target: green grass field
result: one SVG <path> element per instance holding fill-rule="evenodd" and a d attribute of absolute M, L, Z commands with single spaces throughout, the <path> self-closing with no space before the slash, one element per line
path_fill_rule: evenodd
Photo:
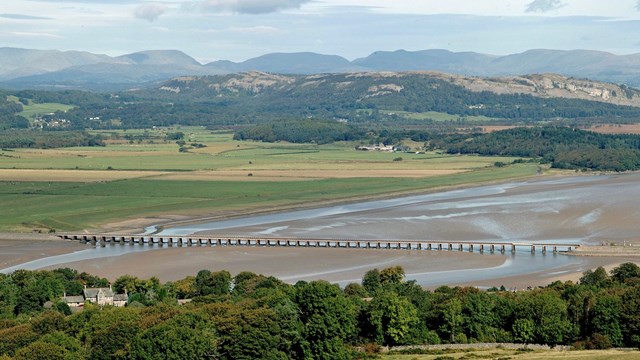
<path fill-rule="evenodd" d="M 18 149 L 9 152 L 0 150 L 0 168 L 11 169 L 69 169 L 102 170 L 109 168 L 120 170 L 158 170 L 181 171 L 208 170 L 299 170 L 310 169 L 330 171 L 334 170 L 383 169 L 413 169 L 432 170 L 455 169 L 475 169 L 488 166 L 497 161 L 510 162 L 515 158 L 501 157 L 461 156 L 431 153 L 423 154 L 355 151 L 353 143 L 344 143 L 321 145 L 277 143 L 245 142 L 233 141 L 230 134 L 209 132 L 191 128 L 181 130 L 188 134 L 193 134 L 185 141 L 203 143 L 208 147 L 183 153 L 178 151 L 178 146 L 173 142 L 156 141 L 152 144 L 123 143 L 111 144 L 106 147 L 99 147 L 52 149 Z M 402 157 L 403 161 L 393 162 L 396 157 Z"/>
<path fill-rule="evenodd" d="M 466 116 L 433 111 L 421 112 L 413 112 L 393 110 L 380 110 L 381 113 L 389 115 L 396 115 L 407 119 L 416 120 L 432 120 L 438 122 L 464 120 L 462 121 L 481 122 L 489 122 L 502 119 L 491 118 L 484 116 Z M 362 109 L 357 111 L 371 114 L 371 110 Z"/>
<path fill-rule="evenodd" d="M 408 119 L 419 120 L 425 120 L 430 119 L 434 121 L 456 121 L 460 119 L 467 121 L 491 121 L 496 119 L 484 116 L 464 116 L 452 114 L 431 111 L 427 112 L 422 112 L 418 113 L 414 112 L 396 111 L 388 111 L 395 113 L 400 116 Z"/>
<path fill-rule="evenodd" d="M 0 230 L 21 231 L 32 229 L 51 228 L 59 230 L 75 230 L 97 227 L 106 223 L 132 218 L 164 214 L 178 214 L 194 216 L 221 215 L 294 206 L 303 206 L 330 201 L 360 198 L 393 193 L 427 191 L 435 188 L 533 176 L 537 166 L 520 164 L 502 168 L 485 168 L 466 173 L 420 178 L 374 178 L 326 179 L 303 181 L 201 181 L 137 179 L 90 183 L 70 182 L 0 182 L 0 201 L 5 209 L 12 209 L 0 218 Z"/>
<path fill-rule="evenodd" d="M 28 105 L 23 105 L 23 111 L 17 114 L 33 121 L 38 115 L 42 115 L 56 112 L 57 111 L 61 111 L 65 112 L 75 107 L 73 106 L 56 103 L 45 103 L 39 104 L 31 103 Z"/>
<path fill-rule="evenodd" d="M 187 136 L 186 142 L 205 143 L 207 147 L 179 153 L 176 143 L 163 141 L 165 129 L 147 130 L 156 133 L 153 143 L 117 140 L 104 147 L 49 149 L 19 149 L 0 152 L 0 179 L 0 201 L 7 210 L 0 219 L 0 231 L 28 231 L 34 229 L 78 230 L 98 227 L 121 220 L 166 214 L 192 216 L 224 215 L 348 200 L 401 193 L 429 191 L 430 189 L 534 176 L 538 166 L 534 164 L 519 164 L 498 168 L 492 165 L 497 161 L 509 163 L 515 158 L 403 153 L 366 152 L 354 150 L 354 143 L 341 143 L 324 145 L 246 142 L 233 141 L 230 133 L 213 132 L 198 128 L 181 128 Z M 83 179 L 83 170 L 103 170 L 104 177 L 95 172 Z M 113 176 L 119 170 L 128 170 L 120 179 Z M 128 131 L 130 135 L 144 131 Z M 124 136 L 126 132 L 119 132 L 117 137 Z M 402 156 L 402 161 L 393 160 Z"/>

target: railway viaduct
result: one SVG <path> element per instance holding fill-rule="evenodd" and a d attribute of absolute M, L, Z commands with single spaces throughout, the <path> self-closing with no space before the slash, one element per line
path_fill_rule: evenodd
<path fill-rule="evenodd" d="M 529 250 L 532 254 L 538 253 L 557 252 L 569 252 L 575 250 L 580 244 L 557 243 L 505 242 L 479 241 L 412 240 L 350 239 L 309 239 L 264 237 L 226 236 L 179 236 L 145 235 L 99 234 L 73 234 L 68 233 L 56 235 L 62 239 L 103 245 L 110 244 L 153 244 L 163 246 L 237 246 L 260 247 L 307 247 L 330 248 L 377 249 L 466 251 L 470 252 L 491 253 L 497 252 L 504 253 L 508 251 L 514 253 L 519 249 Z"/>

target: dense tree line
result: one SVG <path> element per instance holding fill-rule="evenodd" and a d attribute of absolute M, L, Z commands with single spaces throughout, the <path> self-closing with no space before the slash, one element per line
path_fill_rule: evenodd
<path fill-rule="evenodd" d="M 98 135 L 92 135 L 82 131 L 63 131 L 47 132 L 32 130 L 18 131 L 20 130 L 10 130 L 0 132 L 0 148 L 53 148 L 83 146 L 105 146 L 102 137 Z"/>
<path fill-rule="evenodd" d="M 640 268 L 632 263 L 624 263 L 608 274 L 603 268 L 585 272 L 579 284 L 555 282 L 543 288 L 514 292 L 496 288 L 485 291 L 467 287 L 441 287 L 433 291 L 425 290 L 412 281 L 405 281 L 403 268 L 395 267 L 367 272 L 360 283 L 351 283 L 343 289 L 324 281 L 300 282 L 290 286 L 275 278 L 244 272 L 232 276 L 229 272 L 202 270 L 195 276 L 163 284 L 154 278 L 144 280 L 129 276 L 121 276 L 112 285 L 117 293 L 128 289 L 129 303 L 126 308 L 99 307 L 86 303 L 83 311 L 72 313 L 67 305 L 59 301 L 62 294 L 80 294 L 84 286 L 107 286 L 107 280 L 69 269 L 46 271 L 17 271 L 8 275 L 0 274 L 0 359 L 154 359 L 158 358 L 181 359 L 352 359 L 361 357 L 354 348 L 361 346 L 371 349 L 383 345 L 491 342 L 570 344 L 578 348 L 605 348 L 613 346 L 640 347 Z M 179 298 L 189 298 L 194 301 L 180 307 L 176 304 Z"/>
<path fill-rule="evenodd" d="M 326 121 L 306 119 L 302 120 L 291 119 L 271 122 L 239 128 L 234 133 L 234 140 L 253 140 L 269 142 L 285 141 L 295 143 L 315 143 L 320 144 L 338 141 L 357 141 L 378 144 L 392 145 L 397 144 L 406 139 L 410 139 L 417 142 L 424 142 L 430 139 L 439 137 L 450 129 L 411 130 L 407 129 L 389 129 L 385 127 L 373 128 L 366 130 L 362 127 L 335 121 Z"/>
<path fill-rule="evenodd" d="M 500 155 L 526 157 L 537 157 L 557 168 L 574 169 L 587 169 L 613 171 L 640 170 L 640 135 L 619 135 L 601 134 L 565 127 L 531 127 L 529 128 L 517 128 L 485 134 L 453 134 L 431 139 L 430 146 L 437 148 L 444 149 L 450 153 L 472 153 L 486 155 Z"/>
<path fill-rule="evenodd" d="M 0 130 L 15 129 L 24 129 L 29 127 L 29 121 L 25 118 L 16 114 L 23 110 L 22 104 L 12 101 L 5 100 L 0 102 Z"/>
<path fill-rule="evenodd" d="M 334 121 L 307 120 L 290 120 L 276 121 L 243 128 L 234 133 L 234 140 L 257 140 L 267 142 L 285 141 L 296 143 L 313 143 L 322 144 L 337 141 L 345 141 L 358 140 L 364 138 L 365 132 L 355 127 L 342 123 Z"/>

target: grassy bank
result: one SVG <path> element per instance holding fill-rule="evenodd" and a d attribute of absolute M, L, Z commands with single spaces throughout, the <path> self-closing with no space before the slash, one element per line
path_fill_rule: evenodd
<path fill-rule="evenodd" d="M 227 213 L 266 210 L 279 207 L 306 206 L 327 201 L 352 199 L 404 192 L 420 192 L 435 188 L 525 177 L 534 175 L 537 167 L 530 165 L 515 165 L 502 168 L 490 168 L 443 176 L 420 178 L 373 178 L 327 179 L 300 181 L 211 181 L 132 179 L 103 182 L 82 183 L 74 182 L 0 182 L 0 201 L 5 209 L 12 209 L 0 219 L 0 229 L 4 231 L 23 231 L 35 228 L 53 228 L 59 230 L 75 230 L 94 227 L 121 219 L 164 214 L 177 214 L 189 216 L 223 215 Z"/>

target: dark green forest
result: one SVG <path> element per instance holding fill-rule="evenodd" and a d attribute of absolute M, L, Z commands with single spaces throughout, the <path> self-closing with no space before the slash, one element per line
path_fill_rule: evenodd
<path fill-rule="evenodd" d="M 0 131 L 10 129 L 24 129 L 29 128 L 29 121 L 25 118 L 16 114 L 23 110 L 22 104 L 11 101 L 3 100 L 0 103 Z"/>
<path fill-rule="evenodd" d="M 517 128 L 485 134 L 451 134 L 430 139 L 430 146 L 452 153 L 491 155 L 500 155 L 541 158 L 542 162 L 550 163 L 552 167 L 567 169 L 583 169 L 607 171 L 623 171 L 640 169 L 640 135 L 616 135 L 602 134 L 565 127 L 529 127 L 527 128 Z"/>
<path fill-rule="evenodd" d="M 60 131 L 52 132 L 5 130 L 0 132 L 0 148 L 6 149 L 15 148 L 54 148 L 76 146 L 105 146 L 102 137 L 98 135 L 92 135 L 82 131 Z"/>
<path fill-rule="evenodd" d="M 234 133 L 234 140 L 255 140 L 267 142 L 285 141 L 295 143 L 312 143 L 323 144 L 338 141 L 344 141 L 361 140 L 365 138 L 367 134 L 362 130 L 356 127 L 342 123 L 331 121 L 313 120 L 307 119 L 305 120 L 287 120 L 275 122 L 270 122 L 258 125 L 246 127 L 240 129 Z"/>
<path fill-rule="evenodd" d="M 145 280 L 130 276 L 121 276 L 112 285 L 116 292 L 128 291 L 129 304 L 126 308 L 100 307 L 87 303 L 82 311 L 72 313 L 66 303 L 60 302 L 61 295 L 79 295 L 84 287 L 108 286 L 107 280 L 66 268 L 49 271 L 33 271 L 19 270 L 7 275 L 0 273 L 0 358 L 7 359 L 286 359 L 354 359 L 366 357 L 361 351 L 383 345 L 494 342 L 568 344 L 576 348 L 640 347 L 640 267 L 626 262 L 608 273 L 602 268 L 585 272 L 578 284 L 556 282 L 544 287 L 515 292 L 496 287 L 485 291 L 470 287 L 443 287 L 430 291 L 406 279 L 401 266 L 367 272 L 360 283 L 349 284 L 344 289 L 324 281 L 302 282 L 290 285 L 272 277 L 243 272 L 233 276 L 228 272 L 203 270 L 194 276 L 163 284 L 155 278 Z M 193 299 L 190 303 L 179 306 L 176 299 Z"/>

